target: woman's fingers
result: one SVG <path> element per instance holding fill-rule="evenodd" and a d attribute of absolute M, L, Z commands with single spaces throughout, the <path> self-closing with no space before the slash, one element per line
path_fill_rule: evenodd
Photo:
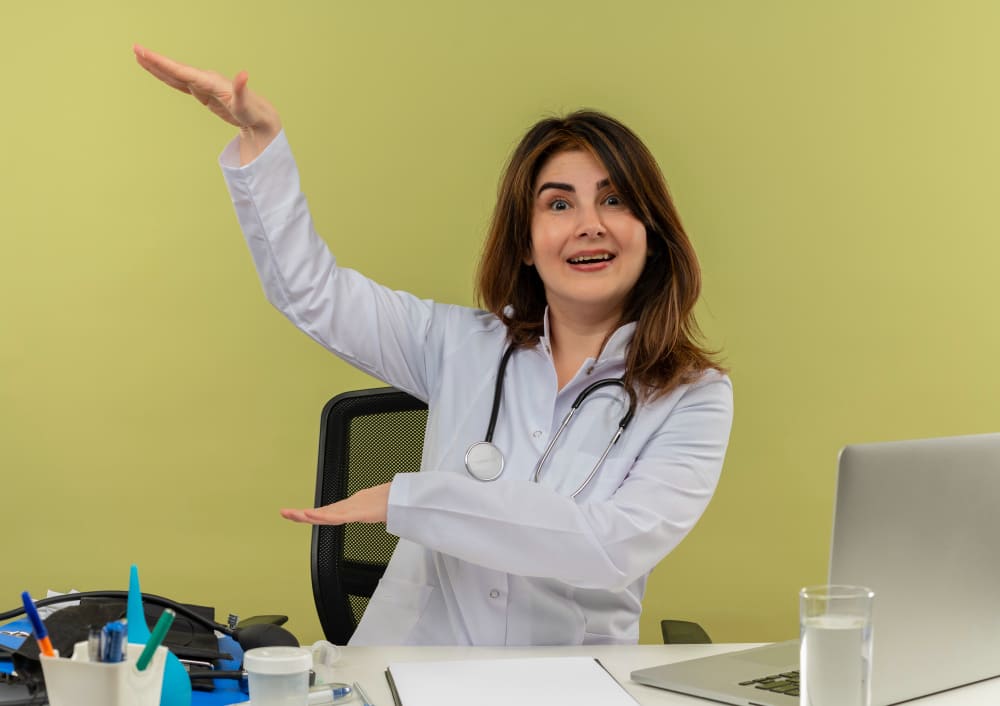
<path fill-rule="evenodd" d="M 234 82 L 217 72 L 202 70 L 176 61 L 136 44 L 133 48 L 138 63 L 156 78 L 179 91 L 190 94 L 214 113 L 228 122 L 238 127 L 245 127 L 253 117 L 246 109 L 246 99 L 244 94 L 239 110 L 234 107 Z M 241 72 L 241 89 L 245 95 L 246 72 Z"/>
<path fill-rule="evenodd" d="M 245 71 L 240 71 L 233 79 L 231 85 L 232 96 L 231 107 L 233 113 L 237 116 L 244 116 L 248 115 L 248 108 L 247 104 L 248 100 L 248 91 L 246 87 L 248 82 L 248 73 Z"/>
<path fill-rule="evenodd" d="M 286 519 L 297 522 L 305 523 L 309 523 L 309 519 L 304 515 L 304 511 L 299 509 L 282 509 L 280 512 L 281 516 Z"/>
<path fill-rule="evenodd" d="M 133 49 L 138 63 L 157 78 L 178 90 L 189 93 L 191 84 L 199 78 L 199 74 L 208 73 L 180 63 L 138 45 L 134 45 Z"/>
<path fill-rule="evenodd" d="M 336 507 L 339 503 L 319 508 L 297 509 L 283 509 L 279 511 L 283 518 L 296 522 L 317 525 L 335 525 L 344 524 L 350 521 L 345 514 Z"/>

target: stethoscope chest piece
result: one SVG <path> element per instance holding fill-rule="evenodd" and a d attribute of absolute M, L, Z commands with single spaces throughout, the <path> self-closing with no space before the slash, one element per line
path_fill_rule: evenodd
<path fill-rule="evenodd" d="M 480 441 L 471 445 L 468 449 L 465 456 L 465 463 L 467 471 L 478 480 L 487 482 L 498 479 L 503 472 L 504 458 L 500 450 L 493 444 L 488 441 Z"/>

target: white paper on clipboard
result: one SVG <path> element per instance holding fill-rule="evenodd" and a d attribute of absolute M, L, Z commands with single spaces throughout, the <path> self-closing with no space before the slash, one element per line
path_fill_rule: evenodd
<path fill-rule="evenodd" d="M 637 706 L 637 702 L 594 657 L 540 657 L 523 658 L 391 663 L 386 671 L 397 706 L 512 706 L 552 706 L 556 704 L 573 704 L 577 706 Z"/>

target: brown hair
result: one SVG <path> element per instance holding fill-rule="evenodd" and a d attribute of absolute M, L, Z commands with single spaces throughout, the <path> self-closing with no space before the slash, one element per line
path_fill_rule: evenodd
<path fill-rule="evenodd" d="M 507 164 L 477 275 L 477 296 L 481 304 L 504 321 L 511 343 L 519 348 L 536 344 L 542 333 L 546 298 L 543 284 L 535 268 L 524 263 L 530 253 L 533 192 L 538 173 L 553 154 L 580 149 L 590 152 L 607 170 L 611 184 L 646 229 L 650 257 L 626 302 L 619 325 L 636 320 L 637 327 L 627 352 L 625 381 L 645 399 L 654 399 L 697 377 L 698 373 L 709 368 L 721 369 L 698 340 L 701 335 L 692 310 L 700 293 L 701 276 L 696 254 L 683 228 L 661 172 L 653 156 L 637 136 L 619 121 L 596 111 L 577 111 L 564 117 L 543 119 L 526 132 Z"/>

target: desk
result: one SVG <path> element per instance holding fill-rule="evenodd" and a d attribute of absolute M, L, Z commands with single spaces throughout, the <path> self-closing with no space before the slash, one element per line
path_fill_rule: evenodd
<path fill-rule="evenodd" d="M 710 706 L 713 702 L 661 690 L 631 682 L 629 676 L 632 670 L 755 646 L 729 643 L 703 645 L 665 645 L 549 647 L 522 648 L 462 647 L 342 647 L 342 657 L 335 667 L 338 679 L 348 682 L 359 681 L 377 706 L 392 706 L 393 702 L 384 674 L 385 668 L 389 662 L 411 661 L 481 659 L 539 656 L 593 656 L 598 658 L 610 672 L 642 706 Z M 1000 677 L 910 702 L 914 706 L 994 706 L 1000 702 Z M 195 692 L 193 706 L 237 703 L 246 699 L 238 691 L 228 690 L 212 694 Z M 789 706 L 798 706 L 798 700 L 789 696 Z M 358 703 L 350 700 L 347 706 Z M 4 699 L 0 693 L 0 705 Z"/>
<path fill-rule="evenodd" d="M 384 674 L 388 662 L 404 661 L 480 659 L 538 656 L 593 656 L 599 659 L 610 672 L 642 706 L 711 706 L 714 702 L 673 693 L 632 682 L 629 677 L 632 670 L 755 646 L 736 644 L 711 644 L 707 645 L 655 645 L 510 648 L 402 647 L 342 647 L 342 656 L 335 668 L 342 681 L 359 681 L 377 706 L 392 706 L 393 702 Z M 916 706 L 996 706 L 1000 701 L 1000 677 L 940 694 L 908 702 Z M 798 706 L 798 699 L 789 696 L 789 706 Z"/>

